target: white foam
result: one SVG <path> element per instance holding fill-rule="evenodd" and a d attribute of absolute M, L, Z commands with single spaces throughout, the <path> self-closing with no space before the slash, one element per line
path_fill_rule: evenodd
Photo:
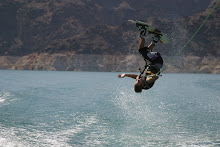
<path fill-rule="evenodd" d="M 87 116 L 84 116 L 84 118 L 83 120 L 79 120 L 77 125 L 72 126 L 72 128 L 65 130 L 61 132 L 60 132 L 59 136 L 68 136 L 72 138 L 80 134 L 84 134 L 84 139 L 83 139 L 77 143 L 84 144 L 87 146 L 102 145 L 106 143 L 107 141 L 105 140 L 109 139 L 110 136 L 109 135 L 107 132 L 109 132 L 108 127 L 107 129 L 106 124 L 102 123 L 101 125 L 97 125 L 98 122 L 99 124 L 99 121 L 95 115 L 91 115 Z M 95 130 L 93 129 L 96 128 Z M 88 131 L 91 130 L 93 131 Z"/>
<path fill-rule="evenodd" d="M 15 134 L 16 132 L 14 128 L 7 129 L 3 127 L 0 126 L 0 131 L 1 129 L 0 136 L 0 146 L 9 147 L 20 147 L 27 146 L 27 142 L 26 144 L 25 142 L 20 140 Z"/>
<path fill-rule="evenodd" d="M 79 118 L 72 118 L 78 120 L 77 123 L 73 124 L 73 125 L 61 130 L 53 131 L 49 132 L 44 130 L 31 129 L 32 126 L 28 127 L 28 129 L 24 128 L 13 128 L 15 127 L 8 128 L 0 127 L 1 132 L 0 133 L 0 146 L 19 146 L 17 147 L 26 146 L 63 146 L 68 147 L 70 146 L 82 144 L 86 146 L 97 146 L 102 145 L 107 142 L 107 139 L 109 139 L 108 128 L 106 128 L 106 124 L 102 123 L 101 124 L 97 126 L 97 123 L 100 123 L 96 115 L 84 115 Z M 49 124 L 40 124 L 39 128 L 45 128 L 49 127 Z M 77 138 L 82 135 L 83 133 L 83 137 L 79 140 Z M 69 142 L 74 142 L 73 144 L 71 143 L 69 145 Z"/>
<path fill-rule="evenodd" d="M 10 93 L 9 92 L 1 91 L 0 92 L 0 103 L 3 103 L 10 95 Z"/>
<path fill-rule="evenodd" d="M 17 98 L 9 92 L 5 91 L 0 91 L 0 106 L 3 106 L 11 104 L 13 102 L 18 100 L 20 98 Z"/>
<path fill-rule="evenodd" d="M 4 97 L 0 97 L 0 103 L 2 103 L 6 100 L 5 99 Z"/>

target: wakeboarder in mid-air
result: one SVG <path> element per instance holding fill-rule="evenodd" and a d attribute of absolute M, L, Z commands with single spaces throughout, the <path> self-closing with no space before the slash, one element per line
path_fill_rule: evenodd
<path fill-rule="evenodd" d="M 146 90 L 152 88 L 152 87 L 157 79 L 159 78 L 160 72 L 161 67 L 162 69 L 163 63 L 163 59 L 159 53 L 157 52 L 153 52 L 153 49 L 156 45 L 159 42 L 167 44 L 169 43 L 169 41 L 165 34 L 160 31 L 157 29 L 143 22 L 130 20 L 128 21 L 132 22 L 136 24 L 136 26 L 140 32 L 140 40 L 138 48 L 139 53 L 140 52 L 146 63 L 145 68 L 141 71 L 140 75 L 132 74 L 119 74 L 118 77 L 120 78 L 129 77 L 135 79 L 136 79 L 136 81 L 134 85 L 134 88 L 135 92 L 139 93 L 142 92 L 142 89 Z M 152 41 L 149 46 L 145 46 L 145 37 L 147 32 L 152 35 Z"/>

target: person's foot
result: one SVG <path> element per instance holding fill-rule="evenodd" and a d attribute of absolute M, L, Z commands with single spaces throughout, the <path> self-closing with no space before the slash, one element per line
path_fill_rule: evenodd
<path fill-rule="evenodd" d="M 153 40 L 151 41 L 155 44 L 159 42 L 157 41 L 160 41 L 160 37 L 161 39 L 160 35 L 156 35 L 152 37 Z"/>
<path fill-rule="evenodd" d="M 142 29 L 144 30 L 141 30 L 139 37 L 142 38 L 144 38 L 146 35 L 146 30 Z"/>
<path fill-rule="evenodd" d="M 140 32 L 140 37 L 143 38 L 146 36 L 146 32 L 147 32 L 146 26 L 140 24 L 136 24 L 137 28 Z"/>

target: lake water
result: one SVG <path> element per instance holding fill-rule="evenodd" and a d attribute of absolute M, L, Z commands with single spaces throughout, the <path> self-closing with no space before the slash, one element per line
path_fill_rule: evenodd
<path fill-rule="evenodd" d="M 140 146 L 220 146 L 220 75 L 202 74 L 164 74 L 156 83 L 153 88 L 140 94 L 136 94 L 133 89 L 134 80 L 127 78 L 121 79 L 117 78 L 118 73 L 98 72 L 68 72 L 46 71 L 20 71 L 0 70 L 0 146 L 16 146 L 20 147 L 27 146 L 95 146 L 131 147 Z"/>

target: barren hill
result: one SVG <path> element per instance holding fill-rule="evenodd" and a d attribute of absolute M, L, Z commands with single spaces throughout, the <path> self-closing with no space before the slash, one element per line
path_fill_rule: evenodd
<path fill-rule="evenodd" d="M 181 1 L 169 0 L 165 1 L 143 0 L 113 0 L 109 1 L 95 0 L 67 0 L 63 1 L 59 0 L 31 0 L 27 1 L 23 0 L 0 1 L 0 17 L 1 21 L 0 26 L 0 57 L 1 68 L 24 69 L 59 70 L 90 70 L 107 71 L 131 70 L 137 67 L 132 66 L 128 67 L 127 63 L 130 59 L 129 55 L 137 55 L 137 51 L 138 33 L 135 27 L 127 22 L 128 19 L 137 19 L 145 21 L 161 29 L 167 34 L 171 41 L 171 45 L 158 45 L 157 50 L 167 58 L 176 54 L 180 48 L 184 45 L 197 29 L 211 10 L 217 0 L 205 0 L 201 1 L 193 0 Z M 209 72 L 216 73 L 220 72 L 218 68 L 218 64 L 220 52 L 219 47 L 219 39 L 220 35 L 219 28 L 219 5 L 204 26 L 178 59 L 179 63 L 167 68 L 173 69 L 168 71 L 179 72 L 183 71 L 186 72 L 188 56 L 192 57 L 191 60 L 195 60 L 201 62 L 201 66 L 188 72 Z M 94 64 L 94 68 L 83 67 L 85 64 L 81 57 L 84 55 L 92 55 L 94 58 L 89 59 L 91 64 Z M 208 65 L 205 58 L 213 58 L 212 69 L 208 71 L 203 69 L 203 64 Z M 102 54 L 107 58 L 102 58 L 96 61 Z M 123 62 L 117 58 L 124 56 Z M 47 66 L 40 63 L 44 62 L 48 62 Z M 53 67 L 58 64 L 61 68 Z M 62 55 L 61 60 L 56 57 Z M 107 60 L 109 55 L 112 60 Z M 134 65 L 137 62 L 132 61 Z"/>

